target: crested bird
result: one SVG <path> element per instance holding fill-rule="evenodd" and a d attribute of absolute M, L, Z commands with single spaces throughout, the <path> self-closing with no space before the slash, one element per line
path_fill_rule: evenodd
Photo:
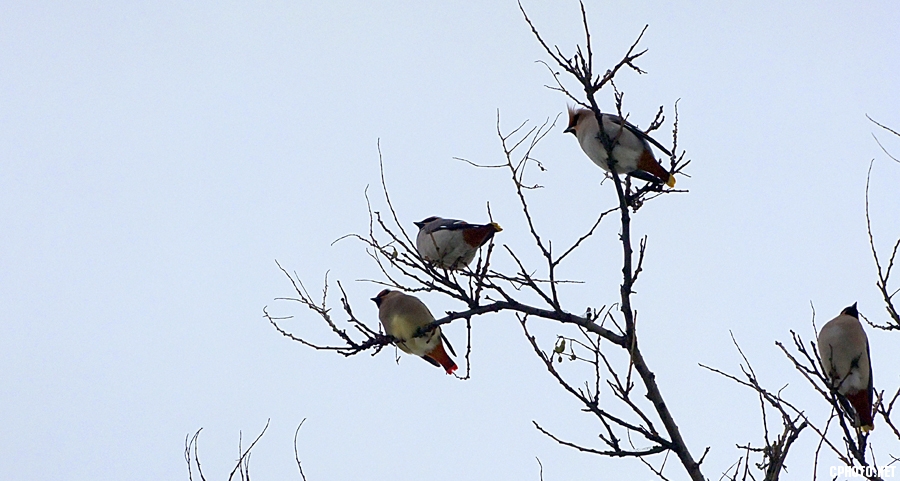
<path fill-rule="evenodd" d="M 675 178 L 656 159 L 651 148 L 651 142 L 662 150 L 666 150 L 646 134 L 620 117 L 612 114 L 602 114 L 604 132 L 613 146 L 612 153 L 616 162 L 615 167 L 617 173 L 626 174 L 654 183 L 664 183 L 670 187 L 675 187 Z M 569 123 L 564 132 L 575 135 L 583 151 L 593 162 L 604 170 L 609 171 L 607 150 L 602 141 L 596 115 L 589 109 L 568 107 Z"/>
<path fill-rule="evenodd" d="M 424 331 L 435 319 L 425 304 L 415 296 L 384 288 L 376 297 L 372 298 L 379 310 L 379 319 L 385 330 L 386 334 L 395 338 L 397 347 L 404 352 L 418 356 L 437 367 L 443 367 L 447 374 L 452 374 L 458 367 L 444 349 L 442 340 L 446 342 L 451 353 L 456 354 L 438 325 L 428 332 Z"/>
<path fill-rule="evenodd" d="M 448 219 L 433 216 L 414 223 L 419 229 L 416 240 L 416 246 L 420 256 L 424 259 L 446 269 L 463 269 L 473 260 L 478 249 L 492 238 L 495 233 L 503 230 L 497 223 L 481 224 L 470 224 L 462 220 Z"/>
<path fill-rule="evenodd" d="M 855 425 L 865 432 L 874 429 L 872 408 L 874 391 L 868 341 L 859 319 L 856 302 L 852 306 L 846 308 L 836 317 L 824 325 L 818 334 L 818 350 L 827 375 L 831 382 L 831 387 L 851 405 L 856 413 Z"/>

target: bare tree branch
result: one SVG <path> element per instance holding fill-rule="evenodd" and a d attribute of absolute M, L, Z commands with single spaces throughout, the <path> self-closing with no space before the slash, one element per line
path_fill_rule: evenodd
<path fill-rule="evenodd" d="M 701 364 L 702 367 L 725 377 L 757 392 L 760 402 L 762 420 L 764 445 L 760 447 L 754 447 L 749 444 L 737 447 L 745 450 L 747 457 L 751 452 L 762 453 L 762 460 L 755 465 L 761 470 L 765 481 L 774 481 L 778 480 L 782 471 L 787 469 L 785 462 L 791 447 L 804 429 L 810 425 L 804 414 L 792 404 L 782 398 L 780 393 L 774 393 L 762 387 L 748 359 L 732 334 L 732 341 L 744 362 L 740 366 L 745 380 L 717 369 Z M 782 433 L 773 440 L 770 439 L 766 411 L 767 405 L 774 409 L 780 416 L 782 424 Z M 753 476 L 745 469 L 744 477 Z"/>
<path fill-rule="evenodd" d="M 188 437 L 191 435 L 186 435 L 184 456 L 188 466 L 189 480 L 193 481 L 192 472 L 192 465 L 191 448 L 193 447 L 194 454 L 193 457 L 193 461 L 197 468 L 201 481 L 205 481 L 205 477 L 203 474 L 200 462 L 198 450 L 198 441 L 199 435 L 202 430 L 202 427 L 196 431 L 192 437 Z"/>
<path fill-rule="evenodd" d="M 270 423 L 270 418 L 263 429 L 260 433 L 247 448 L 246 450 L 242 450 L 239 440 L 239 451 L 240 455 L 236 465 L 230 474 L 228 480 L 230 481 L 233 479 L 235 472 L 239 472 L 242 480 L 249 481 L 249 460 L 252 449 L 265 433 Z"/>
<path fill-rule="evenodd" d="M 872 229 L 869 205 L 869 189 L 871 177 L 871 173 L 874 162 L 874 160 L 870 162 L 867 174 L 867 179 L 865 193 L 865 203 L 866 223 L 868 236 L 873 258 L 875 262 L 878 278 L 876 285 L 885 303 L 885 307 L 891 319 L 885 324 L 878 324 L 867 321 L 869 325 L 876 328 L 886 330 L 900 330 L 900 314 L 893 302 L 893 297 L 898 291 L 890 292 L 888 285 L 900 243 L 900 238 L 895 242 L 889 259 L 886 268 L 883 269 L 876 250 Z"/>
<path fill-rule="evenodd" d="M 297 438 L 301 427 L 306 420 L 305 417 L 299 424 L 295 432 L 293 443 L 295 458 L 296 463 L 303 481 L 306 481 L 306 477 L 303 471 L 301 463 L 299 456 L 297 445 Z"/>
<path fill-rule="evenodd" d="M 872 122 L 883 129 L 900 138 L 900 133 L 876 121 L 867 114 L 866 113 L 866 117 Z M 873 138 L 875 138 L 876 142 L 885 154 L 890 158 L 896 162 L 900 163 L 900 159 L 897 158 L 890 154 L 887 150 L 873 133 Z"/>

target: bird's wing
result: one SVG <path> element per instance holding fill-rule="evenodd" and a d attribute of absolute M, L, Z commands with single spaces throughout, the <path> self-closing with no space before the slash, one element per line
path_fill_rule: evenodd
<path fill-rule="evenodd" d="M 867 338 L 866 340 L 866 353 L 868 361 L 869 369 L 869 375 L 868 386 L 867 388 L 870 395 L 870 399 L 874 399 L 874 394 L 872 368 L 872 360 L 870 354 L 870 350 Z"/>
<path fill-rule="evenodd" d="M 635 126 L 627 121 L 616 115 L 610 114 L 603 114 L 604 116 L 608 116 L 609 120 L 617 124 L 621 125 L 641 139 L 647 141 L 656 147 L 665 154 L 670 157 L 672 156 L 671 152 L 657 141 Z"/>
<path fill-rule="evenodd" d="M 441 367 L 440 363 L 437 361 L 428 356 L 420 356 L 420 358 L 426 361 L 436 367 Z"/>
<path fill-rule="evenodd" d="M 658 184 L 665 181 L 649 173 L 642 170 L 635 170 L 629 173 L 630 176 L 649 182 Z"/>
<path fill-rule="evenodd" d="M 447 337 L 445 336 L 443 332 L 441 332 L 441 338 L 448 348 L 453 355 L 454 356 L 456 356 L 455 350 L 454 350 Z"/>
<path fill-rule="evenodd" d="M 461 220 L 451 219 L 444 219 L 441 223 L 437 225 L 432 228 L 431 233 L 439 230 L 459 230 L 469 228 L 475 226 L 466 222 Z"/>

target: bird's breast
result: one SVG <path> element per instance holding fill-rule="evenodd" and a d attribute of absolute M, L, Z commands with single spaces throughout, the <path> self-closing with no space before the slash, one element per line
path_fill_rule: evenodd
<path fill-rule="evenodd" d="M 637 163 L 644 149 L 636 150 L 618 143 L 613 146 L 613 157 L 616 161 L 616 171 L 621 174 L 632 172 L 637 169 Z M 580 139 L 580 144 L 584 152 L 593 162 L 604 170 L 609 171 L 607 150 L 599 138 L 586 135 Z"/>

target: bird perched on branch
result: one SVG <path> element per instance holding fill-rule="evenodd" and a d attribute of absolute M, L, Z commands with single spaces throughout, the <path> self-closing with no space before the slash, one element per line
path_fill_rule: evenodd
<path fill-rule="evenodd" d="M 664 183 L 670 187 L 675 187 L 675 178 L 656 159 L 651 149 L 651 142 L 665 152 L 665 149 L 649 136 L 617 115 L 602 114 L 604 133 L 613 146 L 612 151 L 613 157 L 616 161 L 615 168 L 617 173 L 625 174 L 654 183 Z M 590 109 L 568 107 L 569 123 L 564 133 L 573 133 L 577 138 L 582 149 L 594 163 L 605 170 L 609 171 L 607 150 L 601 137 L 596 116 Z"/>
<path fill-rule="evenodd" d="M 827 375 L 836 391 L 851 405 L 856 413 L 855 425 L 865 432 L 874 429 L 872 408 L 873 404 L 873 383 L 868 341 L 859 319 L 857 304 L 846 308 L 836 317 L 824 325 L 818 334 L 818 350 Z"/>
<path fill-rule="evenodd" d="M 416 246 L 420 256 L 424 259 L 446 269 L 463 269 L 473 260 L 478 249 L 492 238 L 495 233 L 503 230 L 497 223 L 492 223 L 481 225 L 454 219 L 446 219 L 433 216 L 414 223 L 419 229 L 416 241 Z"/>
<path fill-rule="evenodd" d="M 385 330 L 386 334 L 395 338 L 397 347 L 404 352 L 418 356 L 437 367 L 443 367 L 448 374 L 452 374 L 458 367 L 444 349 L 442 340 L 446 342 L 451 353 L 455 354 L 448 340 L 443 335 L 439 326 L 435 326 L 428 330 L 435 319 L 425 304 L 416 297 L 397 291 L 385 289 L 372 299 L 379 308 L 379 319 Z"/>

